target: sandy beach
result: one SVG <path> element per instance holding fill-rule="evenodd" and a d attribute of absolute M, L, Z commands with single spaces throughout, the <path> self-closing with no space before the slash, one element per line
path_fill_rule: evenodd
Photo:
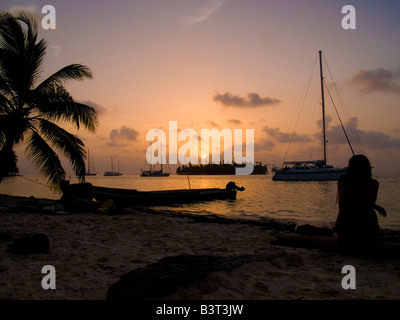
<path fill-rule="evenodd" d="M 210 217 L 200 218 L 163 212 L 126 209 L 125 214 L 103 215 L 91 213 L 71 213 L 35 212 L 27 203 L 29 199 L 2 198 L 0 217 L 0 300 L 105 300 L 110 285 L 118 281 L 120 276 L 134 269 L 143 268 L 164 258 L 179 255 L 205 255 L 218 257 L 247 256 L 260 257 L 258 261 L 246 260 L 236 267 L 212 272 L 204 279 L 199 280 L 187 287 L 179 287 L 172 293 L 162 298 L 168 300 L 212 300 L 216 299 L 231 300 L 281 300 L 384 299 L 400 299 L 400 267 L 397 260 L 363 258 L 311 249 L 285 247 L 271 244 L 278 229 L 289 229 L 294 226 L 269 223 L 251 223 Z M 45 233 L 50 241 L 50 253 L 22 255 L 6 250 L 14 238 L 37 233 Z M 41 286 L 43 275 L 41 271 L 44 265 L 53 265 L 56 271 L 56 290 L 44 290 Z M 356 271 L 356 290 L 344 290 L 341 285 L 344 275 L 341 271 L 344 265 L 353 265 Z M 51 201 L 31 199 L 39 208 L 51 205 Z M 25 207 L 19 207 L 14 204 L 23 200 Z"/>

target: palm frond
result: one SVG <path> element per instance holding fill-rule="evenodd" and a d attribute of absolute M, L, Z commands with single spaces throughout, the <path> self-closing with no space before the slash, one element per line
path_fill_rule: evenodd
<path fill-rule="evenodd" d="M 24 110 L 13 110 L 5 114 L 0 114 L 0 131 L 5 135 L 4 143 L 11 148 L 16 145 L 22 142 L 24 138 L 25 133 L 28 129 L 32 128 L 32 119 L 21 114 Z"/>
<path fill-rule="evenodd" d="M 6 128 L 8 121 L 8 117 L 4 115 L 0 115 L 0 150 L 3 149 L 6 143 L 7 135 L 6 137 L 6 132 L 7 132 Z"/>
<path fill-rule="evenodd" d="M 13 109 L 13 105 L 6 96 L 1 93 L 0 94 L 0 115 L 3 115 L 8 113 L 9 111 Z"/>
<path fill-rule="evenodd" d="M 32 105 L 42 116 L 48 120 L 62 120 L 73 123 L 78 130 L 82 124 L 86 130 L 93 132 L 97 129 L 98 121 L 96 110 L 94 108 L 87 105 L 75 102 L 65 88 L 61 86 L 49 87 L 40 91 L 35 90 L 32 94 Z"/>
<path fill-rule="evenodd" d="M 9 85 L 12 89 L 20 94 L 24 94 L 25 91 L 33 87 L 33 85 L 38 79 L 42 69 L 43 60 L 46 50 L 46 43 L 43 39 L 37 42 L 38 31 L 36 22 L 33 16 L 21 12 L 16 16 L 8 17 L 3 25 L 0 24 L 2 33 L 0 33 L 0 68 L 1 74 L 5 76 Z"/>
<path fill-rule="evenodd" d="M 29 142 L 26 149 L 27 157 L 33 162 L 35 166 L 39 168 L 40 172 L 47 177 L 52 187 L 59 188 L 61 181 L 65 181 L 65 172 L 57 155 L 41 136 L 35 131 L 31 131 L 31 134 L 29 138 Z"/>
<path fill-rule="evenodd" d="M 47 46 L 46 42 L 42 39 L 37 43 L 29 49 L 28 55 L 29 59 L 28 63 L 30 70 L 31 77 L 29 85 L 29 89 L 33 88 L 34 84 L 38 81 L 42 71 L 43 67 L 43 60 L 46 53 Z"/>
<path fill-rule="evenodd" d="M 44 139 L 48 141 L 61 151 L 64 156 L 69 160 L 75 173 L 79 180 L 83 181 L 85 176 L 85 164 L 84 160 L 86 155 L 83 142 L 79 138 L 53 123 L 44 119 L 39 119 L 39 127 L 41 132 Z"/>
<path fill-rule="evenodd" d="M 93 78 L 91 70 L 86 66 L 79 64 L 73 64 L 66 66 L 53 74 L 43 81 L 43 82 L 36 87 L 38 91 L 56 86 L 62 86 L 70 80 L 77 80 L 81 81 L 85 79 L 91 79 Z"/>
<path fill-rule="evenodd" d="M 8 93 L 12 92 L 13 96 L 17 99 L 19 95 L 24 93 L 28 87 L 30 75 L 27 73 L 28 69 L 25 62 L 21 56 L 16 55 L 11 52 L 0 48 L 0 72 L 3 79 L 2 83 L 2 87 L 6 89 Z"/>
<path fill-rule="evenodd" d="M 0 47 L 17 55 L 23 54 L 24 50 L 25 39 L 23 30 L 20 24 L 11 13 L 7 12 L 0 13 Z"/>
<path fill-rule="evenodd" d="M 74 113 L 74 102 L 72 98 L 65 88 L 61 86 L 53 86 L 51 87 L 43 88 L 40 90 L 37 89 L 30 91 L 27 97 L 29 108 L 38 112 L 48 120 L 65 120 L 70 121 Z"/>
<path fill-rule="evenodd" d="M 91 132 L 95 132 L 99 124 L 96 111 L 93 107 L 80 103 L 75 102 L 76 110 L 77 123 L 82 124 L 85 128 L 86 129 Z M 79 130 L 79 125 L 78 128 Z"/>
<path fill-rule="evenodd" d="M 0 71 L 0 93 L 1 93 L 8 96 L 13 96 L 13 93 L 7 82 L 1 73 L 1 68 Z"/>
<path fill-rule="evenodd" d="M 37 39 L 38 31 L 37 24 L 33 16 L 22 11 L 21 11 L 15 16 L 15 20 L 23 22 L 27 27 L 27 30 L 25 34 L 25 46 L 26 48 L 33 44 L 35 44 Z"/>

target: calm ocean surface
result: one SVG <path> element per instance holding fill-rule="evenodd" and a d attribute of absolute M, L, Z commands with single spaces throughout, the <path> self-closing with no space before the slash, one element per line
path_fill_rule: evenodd
<path fill-rule="evenodd" d="M 296 220 L 323 220 L 334 223 L 337 214 L 336 191 L 337 181 L 313 182 L 291 182 L 271 181 L 272 174 L 267 175 L 247 176 L 189 176 L 190 188 L 224 188 L 229 181 L 233 181 L 239 186 L 243 186 L 247 189 L 242 192 L 238 192 L 236 200 L 188 204 L 171 207 L 157 207 L 180 212 L 199 214 L 215 214 L 233 218 L 241 218 L 261 220 L 265 217 L 292 222 Z M 99 186 L 135 189 L 142 191 L 177 189 L 189 189 L 188 177 L 175 175 L 159 178 L 143 178 L 138 175 L 125 175 L 117 177 L 106 177 L 99 175 L 92 177 L 87 177 L 87 181 Z M 380 186 L 377 203 L 385 208 L 387 212 L 387 218 L 378 217 L 381 228 L 400 230 L 400 174 L 395 175 L 375 175 L 374 177 L 380 182 Z M 14 195 L 56 199 L 60 199 L 60 194 L 55 193 L 46 186 L 46 180 L 40 176 L 28 175 L 27 176 L 6 178 L 0 185 L 0 193 Z"/>

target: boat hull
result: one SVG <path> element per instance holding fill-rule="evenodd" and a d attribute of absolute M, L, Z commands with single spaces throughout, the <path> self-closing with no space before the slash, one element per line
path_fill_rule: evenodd
<path fill-rule="evenodd" d="M 122 173 L 116 172 L 106 172 L 105 171 L 104 176 L 118 176 L 122 175 Z"/>
<path fill-rule="evenodd" d="M 337 180 L 348 171 L 344 170 L 346 169 L 322 168 L 320 169 L 312 170 L 308 171 L 302 170 L 276 170 L 271 180 L 278 181 L 318 181 Z"/>
<path fill-rule="evenodd" d="M 168 173 L 159 173 L 155 174 L 151 173 L 143 173 L 139 176 L 144 177 L 167 177 L 171 175 Z"/>
<path fill-rule="evenodd" d="M 111 199 L 115 204 L 120 205 L 132 206 L 137 205 L 168 205 L 201 201 L 224 200 L 236 200 L 237 190 L 217 189 L 219 188 L 197 189 L 168 190 L 156 191 L 139 191 L 131 189 L 108 188 L 104 187 L 93 186 L 86 182 L 82 188 L 79 184 L 71 185 L 71 189 L 75 195 L 79 197 L 79 193 L 84 194 L 83 198 L 93 198 L 98 201 L 104 201 Z"/>

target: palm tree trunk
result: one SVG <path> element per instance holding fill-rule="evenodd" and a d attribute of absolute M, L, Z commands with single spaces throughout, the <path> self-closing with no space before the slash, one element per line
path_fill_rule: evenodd
<path fill-rule="evenodd" d="M 0 151 L 0 183 L 3 179 L 3 178 L 9 175 L 14 174 L 18 174 L 19 170 L 17 166 L 17 157 L 13 149 L 12 150 L 12 146 L 6 145 Z"/>

